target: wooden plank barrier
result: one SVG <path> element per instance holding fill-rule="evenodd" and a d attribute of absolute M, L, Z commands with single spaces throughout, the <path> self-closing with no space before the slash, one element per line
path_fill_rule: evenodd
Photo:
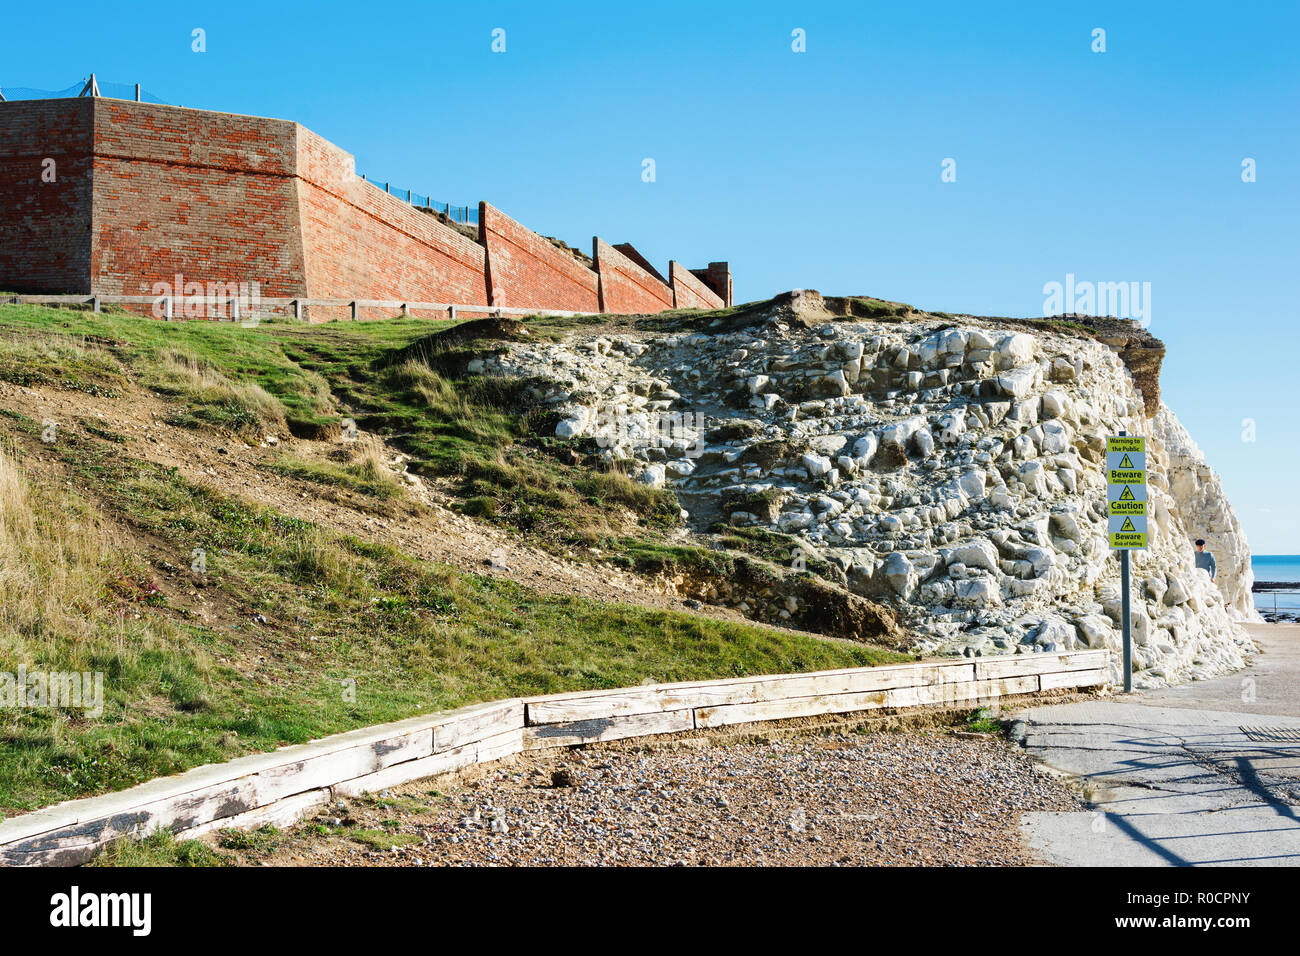
<path fill-rule="evenodd" d="M 90 858 L 109 841 L 126 836 L 141 837 L 165 826 L 184 839 L 227 828 L 244 829 L 291 823 L 340 795 L 355 795 L 499 760 L 525 751 L 798 717 L 932 706 L 974 705 L 1008 696 L 1106 685 L 1113 667 L 1108 650 L 1089 650 L 908 664 L 574 692 L 479 704 L 331 736 L 320 740 L 198 768 L 118 792 L 70 801 L 0 821 L 0 865 L 75 865 Z"/>

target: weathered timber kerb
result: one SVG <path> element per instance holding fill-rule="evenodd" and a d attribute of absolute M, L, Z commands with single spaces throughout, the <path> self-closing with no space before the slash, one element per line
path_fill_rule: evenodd
<path fill-rule="evenodd" d="M 85 862 L 111 840 L 169 828 L 182 839 L 221 829 L 287 825 L 339 795 L 355 795 L 496 760 L 530 750 L 806 716 L 937 706 L 974 706 L 1004 697 L 1106 685 L 1114 667 L 1106 650 L 945 661 L 576 692 L 480 704 L 345 733 L 156 780 L 120 792 L 66 802 L 0 822 L 0 863 L 11 865 L 73 865 Z"/>

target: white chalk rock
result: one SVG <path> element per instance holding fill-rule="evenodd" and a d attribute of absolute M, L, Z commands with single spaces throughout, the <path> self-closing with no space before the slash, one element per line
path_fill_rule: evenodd
<path fill-rule="evenodd" d="M 1041 414 L 1044 419 L 1051 419 L 1064 417 L 1069 407 L 1069 399 L 1063 391 L 1057 389 L 1053 389 L 1044 393 L 1041 397 Z"/>
<path fill-rule="evenodd" d="M 970 607 L 979 607 L 991 604 L 1001 604 L 1001 598 L 1000 589 L 992 579 L 987 577 L 973 577 L 955 583 L 955 596 L 957 603 Z"/>
<path fill-rule="evenodd" d="M 1081 641 L 1090 648 L 1118 647 L 1119 642 L 1118 636 L 1109 619 L 1101 615 L 1090 614 L 1076 619 L 1075 624 Z"/>
<path fill-rule="evenodd" d="M 967 497 L 973 500 L 977 500 L 985 496 L 986 474 L 981 468 L 973 467 L 963 472 L 958 481 L 960 489 Z"/>
<path fill-rule="evenodd" d="M 949 552 L 947 560 L 949 570 L 955 564 L 984 569 L 990 571 L 998 571 L 998 554 L 996 549 L 989 540 L 981 538 L 956 547 Z"/>
<path fill-rule="evenodd" d="M 855 440 L 852 450 L 853 457 L 857 460 L 859 467 L 866 467 L 874 456 L 879 446 L 879 441 L 876 434 L 872 433 Z"/>
<path fill-rule="evenodd" d="M 833 467 L 831 460 L 827 457 L 810 452 L 804 454 L 801 459 L 802 464 L 810 478 L 822 477 L 830 473 Z"/>
<path fill-rule="evenodd" d="M 665 480 L 666 466 L 663 464 L 651 464 L 637 477 L 640 482 L 654 488 L 660 488 L 664 486 Z"/>
<path fill-rule="evenodd" d="M 1000 369 L 1023 365 L 1031 361 L 1035 355 L 1036 345 L 1033 337 L 1024 333 L 1012 333 L 1002 336 L 994 346 L 994 358 L 996 366 Z"/>
<path fill-rule="evenodd" d="M 884 561 L 881 568 L 882 578 L 899 597 L 906 599 L 911 595 L 916 586 L 917 579 L 914 567 L 907 557 L 900 552 L 891 552 Z"/>
<path fill-rule="evenodd" d="M 828 456 L 838 455 L 846 446 L 848 442 L 847 436 L 837 434 L 813 437 L 808 443 L 811 451 L 817 454 Z"/>
<path fill-rule="evenodd" d="M 585 429 L 586 425 L 585 419 L 581 417 L 570 417 L 559 422 L 556 427 L 556 436 L 560 438 L 569 439 L 577 437 L 581 435 Z"/>
<path fill-rule="evenodd" d="M 1024 399 L 1033 389 L 1036 383 L 1039 372 L 1038 366 L 1022 366 L 1000 374 L 993 379 L 996 387 L 1002 395 L 1018 400 Z"/>

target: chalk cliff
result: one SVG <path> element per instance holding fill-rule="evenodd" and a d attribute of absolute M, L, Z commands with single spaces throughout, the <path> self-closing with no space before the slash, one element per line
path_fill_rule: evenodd
<path fill-rule="evenodd" d="M 1033 322 L 932 315 L 797 292 L 756 308 L 705 320 L 688 332 L 581 335 L 559 343 L 513 343 L 476 365 L 483 373 L 535 379 L 535 398 L 554 412 L 555 435 L 576 442 L 595 440 L 609 458 L 622 460 L 642 481 L 675 489 L 690 524 L 700 531 L 720 521 L 789 537 L 793 565 L 816 567 L 829 583 L 894 611 L 917 651 L 972 656 L 1082 647 L 1119 647 L 1119 571 L 1106 539 L 1105 435 L 1121 432 L 1148 437 L 1151 548 L 1133 554 L 1136 684 L 1149 686 L 1207 677 L 1239 668 L 1254 649 L 1240 622 L 1253 618 L 1247 541 L 1217 478 L 1157 391 L 1163 345 L 1132 323 L 1112 319 Z M 1194 566 L 1192 539 L 1206 537 L 1220 562 L 1218 586 Z"/>

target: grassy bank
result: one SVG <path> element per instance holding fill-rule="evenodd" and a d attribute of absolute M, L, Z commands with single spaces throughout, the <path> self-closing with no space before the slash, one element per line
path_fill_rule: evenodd
<path fill-rule="evenodd" d="M 458 571 L 297 519 L 127 455 L 110 422 L 61 426 L 57 443 L 41 442 L 41 423 L 0 407 L 0 603 L 0 670 L 103 672 L 104 710 L 97 718 L 75 710 L 0 708 L 0 812 L 8 814 L 64 799 L 112 790 L 193 766 L 415 714 L 500 697 L 642 683 L 876 664 L 902 659 L 886 651 L 708 618 L 538 593 L 511 581 Z M 259 428 L 278 413 L 302 421 L 328 407 L 337 415 L 335 382 L 413 416 L 402 438 L 450 453 L 448 439 L 466 441 L 465 457 L 484 455 L 496 440 L 507 463 L 516 440 L 510 416 L 445 391 L 437 402 L 387 396 L 383 378 L 370 379 L 374 356 L 429 331 L 427 323 L 409 321 L 309 328 L 267 325 L 257 329 L 0 306 L 0 380 L 42 375 L 25 386 L 68 390 L 153 388 L 198 411 L 227 399 L 251 409 Z M 388 478 L 363 461 L 312 477 L 386 494 Z M 623 493 L 606 473 L 600 505 L 585 501 L 594 514 Z M 584 490 L 556 479 L 554 509 Z M 277 465 L 290 471 L 320 467 L 288 458 Z M 196 548 L 206 557 L 202 573 L 190 569 Z M 495 484 L 473 488 L 497 501 Z"/>
<path fill-rule="evenodd" d="M 672 492 L 643 486 L 591 455 L 575 462 L 568 444 L 551 438 L 544 411 L 528 406 L 525 383 L 436 370 L 417 362 L 386 363 L 393 353 L 453 323 L 414 319 L 308 326 L 287 321 L 265 322 L 256 327 L 200 321 L 167 323 L 126 313 L 95 313 L 28 306 L 0 306 L 0 381 L 119 391 L 129 379 L 176 401 L 170 424 L 228 431 L 253 441 L 268 433 L 328 438 L 351 420 L 362 430 L 384 436 L 412 457 L 411 469 L 443 480 L 468 513 L 529 535 L 548 548 L 591 544 L 638 521 L 652 531 L 678 525 L 680 509 Z M 301 470 L 299 475 L 335 484 L 350 484 L 346 476 Z M 541 334 L 558 334 L 570 320 L 537 319 Z"/>

